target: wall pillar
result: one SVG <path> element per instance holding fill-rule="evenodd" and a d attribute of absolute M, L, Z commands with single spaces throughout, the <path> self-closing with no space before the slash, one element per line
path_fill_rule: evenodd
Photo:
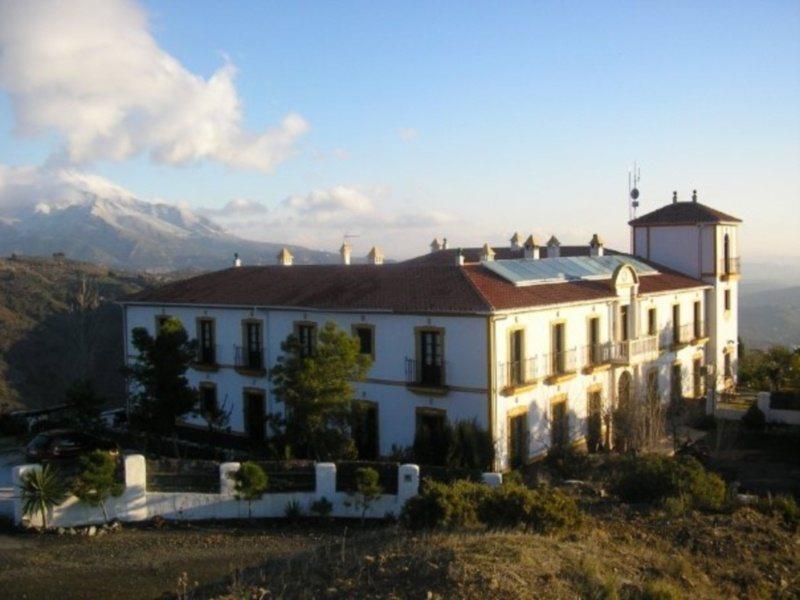
<path fill-rule="evenodd" d="M 227 462 L 220 464 L 219 468 L 220 484 L 220 494 L 227 499 L 233 497 L 235 493 L 235 483 L 232 477 L 234 473 L 238 472 L 241 466 L 240 462 Z"/>
<path fill-rule="evenodd" d="M 502 473 L 492 472 L 486 472 L 482 474 L 482 482 L 486 485 L 491 488 L 497 487 L 501 485 L 503 480 L 503 476 Z"/>
<path fill-rule="evenodd" d="M 397 500 L 398 506 L 402 507 L 409 498 L 415 496 L 419 493 L 420 475 L 420 469 L 418 465 L 412 464 L 403 464 L 398 469 L 398 487 Z"/>
<path fill-rule="evenodd" d="M 315 477 L 316 479 L 315 494 L 316 499 L 326 498 L 329 502 L 333 503 L 335 499 L 336 489 L 336 465 L 333 463 L 317 463 L 315 466 Z"/>
<path fill-rule="evenodd" d="M 118 518 L 123 521 L 142 521 L 148 518 L 148 512 L 146 492 L 146 461 L 143 455 L 129 455 L 124 457 L 125 489 L 122 495 L 114 505 L 121 507 L 116 512 Z"/>

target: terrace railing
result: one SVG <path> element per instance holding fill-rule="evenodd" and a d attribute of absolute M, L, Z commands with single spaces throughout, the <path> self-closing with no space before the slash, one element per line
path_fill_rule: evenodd
<path fill-rule="evenodd" d="M 535 381 L 541 376 L 538 358 L 539 357 L 535 356 L 524 359 L 499 363 L 498 375 L 499 381 L 500 388 L 511 388 L 524 385 Z"/>
<path fill-rule="evenodd" d="M 237 369 L 252 371 L 264 371 L 264 354 L 263 347 L 254 348 L 245 346 L 235 346 L 235 364 Z"/>
<path fill-rule="evenodd" d="M 447 361 L 421 361 L 409 358 L 405 358 L 405 365 L 406 383 L 411 386 L 425 387 L 430 388 L 444 388 L 447 384 Z"/>

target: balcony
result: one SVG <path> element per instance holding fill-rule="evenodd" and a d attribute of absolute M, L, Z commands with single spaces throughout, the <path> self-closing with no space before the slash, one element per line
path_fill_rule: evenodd
<path fill-rule="evenodd" d="M 568 380 L 576 376 L 577 372 L 577 348 L 551 353 L 544 356 L 544 362 L 546 370 L 546 383 L 550 385 Z"/>
<path fill-rule="evenodd" d="M 605 369 L 612 364 L 613 352 L 614 348 L 613 344 L 609 342 L 603 343 L 591 344 L 581 347 L 581 361 L 584 366 L 584 373 L 590 373 Z"/>
<path fill-rule="evenodd" d="M 502 394 L 507 396 L 521 393 L 530 389 L 536 385 L 540 377 L 539 369 L 538 357 L 530 357 L 530 358 L 502 363 L 499 363 L 498 374 L 498 383 Z"/>
<path fill-rule="evenodd" d="M 430 395 L 443 395 L 447 393 L 448 389 L 446 381 L 446 370 L 447 363 L 443 361 L 422 361 L 406 358 L 405 363 L 406 385 L 413 392 Z"/>
<path fill-rule="evenodd" d="M 265 375 L 264 358 L 264 354 L 263 347 L 254 348 L 249 347 L 235 346 L 235 366 L 237 371 L 243 374 L 261 376 Z"/>
<path fill-rule="evenodd" d="M 734 278 L 740 275 L 740 257 L 729 257 L 720 259 L 719 267 L 718 271 L 723 279 Z"/>
<path fill-rule="evenodd" d="M 693 334 L 692 343 L 696 345 L 705 342 L 708 338 L 708 334 L 706 328 L 705 322 L 701 320 L 693 322 Z"/>
<path fill-rule="evenodd" d="M 218 362 L 219 354 L 219 346 L 214 344 L 198 347 L 196 351 L 196 357 L 192 366 L 195 370 L 206 371 L 213 371 L 218 370 L 219 366 Z"/>
<path fill-rule="evenodd" d="M 613 364 L 626 365 L 638 364 L 656 359 L 659 355 L 659 335 L 648 335 L 632 339 L 615 343 L 612 358 Z"/>

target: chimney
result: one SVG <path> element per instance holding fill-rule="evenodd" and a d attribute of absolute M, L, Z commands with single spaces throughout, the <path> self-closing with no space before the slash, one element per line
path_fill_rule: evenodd
<path fill-rule="evenodd" d="M 514 233 L 510 239 L 510 248 L 513 250 L 518 250 L 521 248 L 520 241 L 520 237 L 518 233 L 519 232 L 514 232 Z"/>
<path fill-rule="evenodd" d="M 527 259 L 531 259 L 538 260 L 540 257 L 540 245 L 535 237 L 531 234 L 527 239 L 524 246 L 524 257 Z"/>
<path fill-rule="evenodd" d="M 558 239 L 554 235 L 548 240 L 547 247 L 548 251 L 547 256 L 549 258 L 556 258 L 560 257 L 560 243 Z"/>
<path fill-rule="evenodd" d="M 672 203 L 675 204 L 678 202 L 678 195 L 677 191 L 673 191 Z"/>
<path fill-rule="evenodd" d="M 693 190 L 692 198 L 692 202 L 697 203 L 697 189 Z"/>
<path fill-rule="evenodd" d="M 465 258 L 461 248 L 458 248 L 456 254 L 456 264 L 459 266 L 463 266 L 465 261 Z"/>
<path fill-rule="evenodd" d="M 446 237 L 444 237 L 441 246 L 442 251 L 443 250 L 447 250 L 448 248 L 448 241 Z"/>
<path fill-rule="evenodd" d="M 432 252 L 436 252 L 442 249 L 442 245 L 439 241 L 438 238 L 434 238 L 430 245 L 431 251 Z"/>
<path fill-rule="evenodd" d="M 293 256 L 288 249 L 284 246 L 277 256 L 277 264 L 285 266 L 291 266 L 293 263 Z"/>
<path fill-rule="evenodd" d="M 602 240 L 599 235 L 595 233 L 589 243 L 590 251 L 590 256 L 602 257 L 604 254 L 604 244 Z"/>
<path fill-rule="evenodd" d="M 382 265 L 384 261 L 384 256 L 381 250 L 377 246 L 373 246 L 367 256 L 368 262 L 375 265 Z"/>
<path fill-rule="evenodd" d="M 238 268 L 242 266 L 242 262 L 240 258 L 238 253 L 235 253 L 234 256 L 233 266 Z"/>
<path fill-rule="evenodd" d="M 351 261 L 351 248 L 349 244 L 345 241 L 342 245 L 340 249 L 341 260 L 343 265 L 349 265 Z"/>
<path fill-rule="evenodd" d="M 494 261 L 495 252 L 488 243 L 485 243 L 482 248 L 481 260 L 485 262 Z"/>

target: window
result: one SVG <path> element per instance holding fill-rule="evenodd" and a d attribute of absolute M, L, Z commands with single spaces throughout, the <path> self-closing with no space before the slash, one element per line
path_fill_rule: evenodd
<path fill-rule="evenodd" d="M 693 305 L 693 325 L 694 330 L 693 332 L 695 340 L 701 338 L 704 336 L 703 330 L 702 306 L 700 301 L 695 301 Z"/>
<path fill-rule="evenodd" d="M 566 371 L 565 334 L 565 323 L 558 323 L 552 326 L 552 347 L 553 351 L 552 355 L 551 368 L 554 374 L 564 374 Z"/>
<path fill-rule="evenodd" d="M 551 443 L 554 448 L 562 448 L 566 446 L 569 440 L 568 433 L 568 420 L 567 405 L 566 398 L 558 401 L 554 401 L 552 404 Z"/>
<path fill-rule="evenodd" d="M 657 315 L 656 308 L 649 308 L 648 311 L 647 323 L 648 331 L 648 335 L 653 336 L 657 335 Z"/>
<path fill-rule="evenodd" d="M 703 382 L 702 378 L 703 364 L 702 358 L 694 358 L 693 365 L 693 395 L 697 400 L 703 396 Z"/>
<path fill-rule="evenodd" d="M 215 384 L 208 382 L 203 382 L 199 385 L 200 399 L 200 414 L 205 418 L 216 413 L 218 405 L 217 402 L 217 389 Z"/>
<path fill-rule="evenodd" d="M 682 370 L 680 364 L 674 364 L 671 371 L 670 390 L 670 396 L 673 402 L 680 402 L 683 396 L 682 383 Z"/>
<path fill-rule="evenodd" d="M 587 420 L 587 447 L 588 451 L 593 453 L 598 451 L 602 444 L 602 400 L 600 391 L 590 391 L 588 395 Z"/>
<path fill-rule="evenodd" d="M 216 358 L 214 338 L 215 338 L 214 323 L 213 319 L 199 319 L 197 324 L 198 332 L 198 341 L 199 345 L 198 352 L 198 363 L 205 365 L 212 365 L 216 364 Z"/>
<path fill-rule="evenodd" d="M 729 311 L 731 310 L 731 290 L 729 289 L 725 289 L 724 292 L 724 310 Z"/>
<path fill-rule="evenodd" d="M 439 387 L 444 386 L 445 380 L 443 353 L 443 330 L 434 330 L 424 329 L 418 331 L 418 355 L 416 375 L 417 382 L 424 386 Z"/>
<path fill-rule="evenodd" d="M 727 379 L 732 379 L 733 375 L 732 367 L 731 352 L 724 352 L 724 377 Z"/>
<path fill-rule="evenodd" d="M 731 267 L 730 244 L 730 239 L 729 234 L 725 233 L 723 240 L 723 270 L 726 275 L 731 273 Z"/>
<path fill-rule="evenodd" d="M 356 447 L 358 455 L 358 459 L 365 460 L 372 460 L 377 459 L 379 454 L 378 437 L 378 406 L 375 402 L 361 401 L 354 401 L 351 419 L 351 435 Z"/>
<path fill-rule="evenodd" d="M 672 308 L 672 321 L 673 339 L 674 343 L 681 343 L 680 328 L 680 304 L 675 304 Z"/>
<path fill-rule="evenodd" d="M 509 375 L 509 381 L 510 385 L 519 385 L 524 381 L 525 377 L 523 366 L 523 353 L 524 331 L 521 329 L 517 329 L 510 332 Z"/>
<path fill-rule="evenodd" d="M 591 317 L 589 320 L 588 334 L 589 332 L 589 346 L 590 350 L 589 357 L 589 361 L 590 365 L 599 365 L 602 361 L 599 330 L 600 322 L 599 317 Z"/>
<path fill-rule="evenodd" d="M 620 311 L 619 315 L 620 319 L 620 341 L 629 341 L 629 305 L 625 305 L 620 307 Z"/>
<path fill-rule="evenodd" d="M 300 353 L 301 357 L 305 358 L 313 356 L 316 344 L 316 324 L 312 323 L 295 323 L 295 334 L 298 339 L 300 346 Z"/>
<path fill-rule="evenodd" d="M 509 416 L 508 419 L 508 449 L 509 455 L 508 462 L 510 468 L 522 467 L 528 455 L 528 412 L 526 410 Z"/>
<path fill-rule="evenodd" d="M 355 335 L 359 341 L 361 354 L 368 355 L 374 358 L 374 327 L 370 325 L 357 325 L 353 327 Z"/>
<path fill-rule="evenodd" d="M 238 358 L 237 366 L 252 370 L 259 370 L 263 369 L 263 349 L 262 326 L 260 321 L 251 321 L 243 321 L 243 346 Z"/>

